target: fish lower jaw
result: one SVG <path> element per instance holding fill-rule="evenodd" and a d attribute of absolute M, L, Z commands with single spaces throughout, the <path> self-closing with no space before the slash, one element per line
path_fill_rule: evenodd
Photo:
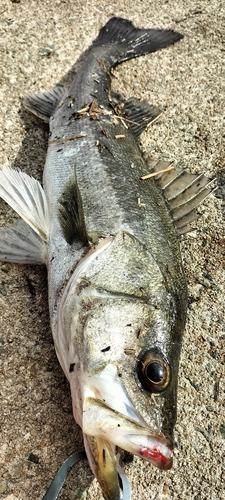
<path fill-rule="evenodd" d="M 148 461 L 154 465 L 158 468 L 163 470 L 167 470 L 171 468 L 173 463 L 172 450 L 172 446 L 164 436 L 163 434 L 158 436 L 151 437 L 149 436 L 126 436 L 127 440 L 131 442 L 131 449 L 134 445 L 134 451 L 132 453 Z"/>
<path fill-rule="evenodd" d="M 162 470 L 167 470 L 171 468 L 173 460 L 172 453 L 172 447 L 169 443 L 165 443 L 166 439 L 163 434 L 158 436 L 140 435 L 131 435 L 127 434 L 115 436 L 113 430 L 110 436 L 110 431 L 105 437 L 108 441 L 130 453 L 139 457 L 149 462 L 156 467 Z"/>

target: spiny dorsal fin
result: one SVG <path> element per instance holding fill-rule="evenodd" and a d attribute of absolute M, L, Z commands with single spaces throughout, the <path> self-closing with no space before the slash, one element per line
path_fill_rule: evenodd
<path fill-rule="evenodd" d="M 169 169 L 171 162 L 160 160 L 155 160 L 146 153 L 144 156 L 146 162 L 152 172 L 159 172 L 155 177 L 156 182 L 162 190 L 169 207 L 174 223 L 178 233 L 183 234 L 192 230 L 191 223 L 199 217 L 195 210 L 212 191 L 211 184 L 215 181 L 207 179 L 203 174 L 192 174 L 180 168 Z M 161 172 L 166 169 L 168 171 Z"/>
<path fill-rule="evenodd" d="M 136 137 L 139 137 L 142 132 L 144 131 L 148 124 L 156 120 L 162 113 L 160 109 L 155 106 L 151 105 L 146 101 L 142 101 L 134 97 L 131 97 L 126 100 L 122 98 L 119 94 L 112 94 L 112 104 L 117 114 L 124 117 L 125 122 L 128 127 Z"/>
<path fill-rule="evenodd" d="M 88 243 L 88 239 L 85 224 L 83 213 L 82 202 L 80 194 L 76 180 L 75 176 L 73 179 L 69 181 L 66 185 L 63 193 L 58 201 L 59 205 L 58 210 L 58 217 L 63 233 L 65 240 L 70 244 L 77 240 L 82 242 L 82 244 L 87 245 Z"/>
<path fill-rule="evenodd" d="M 35 94 L 29 94 L 24 96 L 23 100 L 23 104 L 26 110 L 27 110 L 36 116 L 41 119 L 46 123 L 49 123 L 49 118 L 53 115 L 56 108 L 65 95 L 67 90 L 61 86 L 55 86 L 52 90 L 41 93 Z"/>

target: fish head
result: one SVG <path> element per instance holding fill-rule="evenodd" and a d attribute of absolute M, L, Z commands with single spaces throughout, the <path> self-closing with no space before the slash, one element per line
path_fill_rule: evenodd
<path fill-rule="evenodd" d="M 184 320 L 172 292 L 172 288 L 148 250 L 133 236 L 122 231 L 114 238 L 104 240 L 89 252 L 77 267 L 73 275 L 61 301 L 59 313 L 58 356 L 70 382 L 73 405 L 74 418 L 83 430 L 85 446 L 90 465 L 102 488 L 104 497 L 108 500 L 116 500 L 120 498 L 120 489 L 117 472 L 115 451 L 118 447 L 147 460 L 159 468 L 166 470 L 172 466 L 173 430 L 176 419 L 176 394 L 181 336 L 184 325 Z"/>

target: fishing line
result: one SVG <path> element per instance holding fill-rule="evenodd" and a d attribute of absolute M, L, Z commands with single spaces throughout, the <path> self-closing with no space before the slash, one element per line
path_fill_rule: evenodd
<path fill-rule="evenodd" d="M 50 486 L 47 491 L 42 500 L 57 500 L 60 492 L 71 469 L 71 468 L 82 460 L 86 458 L 86 454 L 84 450 L 82 451 L 73 453 L 65 460 L 57 472 Z M 122 496 L 121 500 L 130 500 L 131 496 L 129 483 L 126 475 L 119 463 L 119 453 L 117 456 L 117 471 L 120 477 L 122 485 Z"/>
<path fill-rule="evenodd" d="M 57 472 L 51 484 L 43 498 L 43 500 L 57 500 L 59 494 L 68 475 L 72 467 L 76 464 L 82 460 L 86 458 L 86 454 L 84 450 L 82 451 L 73 453 L 65 460 Z"/>

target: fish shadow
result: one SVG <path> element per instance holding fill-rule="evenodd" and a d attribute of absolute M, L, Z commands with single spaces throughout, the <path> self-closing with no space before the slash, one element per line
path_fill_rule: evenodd
<path fill-rule="evenodd" d="M 218 168 L 216 175 L 216 181 L 217 189 L 215 193 L 216 198 L 217 198 L 220 200 L 222 200 L 222 206 L 223 210 L 222 212 L 224 219 L 225 217 L 225 166 L 224 168 L 222 167 L 223 168 Z"/>

